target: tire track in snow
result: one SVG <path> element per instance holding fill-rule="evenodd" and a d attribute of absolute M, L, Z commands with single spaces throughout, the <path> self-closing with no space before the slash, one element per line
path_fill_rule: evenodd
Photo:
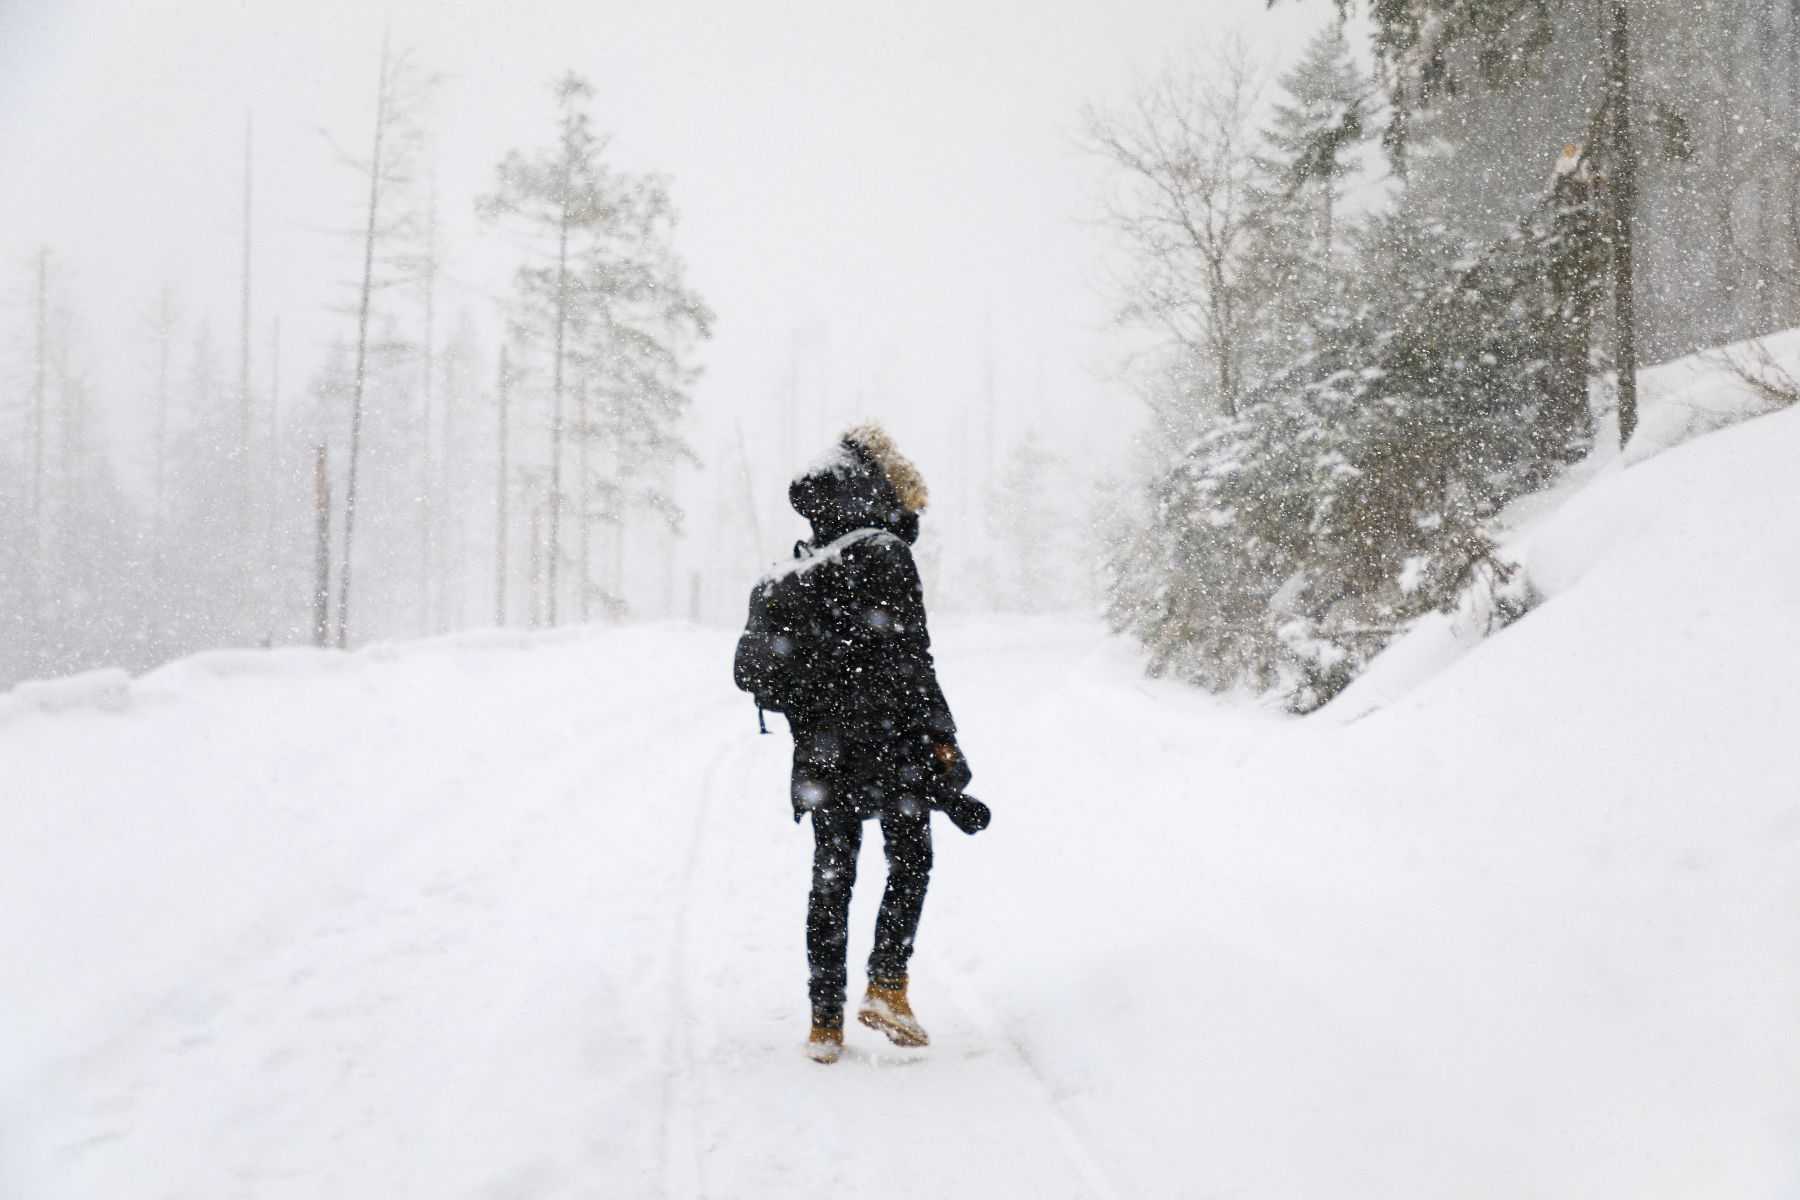
<path fill-rule="evenodd" d="M 197 1070 L 239 1079 L 248 1069 L 231 1052 L 251 1035 L 272 1041 L 259 1072 L 306 1064 L 320 1045 L 348 1063 L 378 1058 L 369 1048 L 414 1025 L 425 1008 L 408 965 L 463 941 L 463 916 L 442 897 L 468 885 L 502 892 L 511 855 L 530 852 L 544 840 L 543 825 L 567 803 L 555 784 L 586 759 L 631 756 L 671 745 L 720 707 L 716 699 L 681 704 L 678 692 L 669 712 L 608 708 L 589 720 L 594 733 L 574 742 L 563 725 L 496 747 L 492 761 L 449 756 L 441 778 L 419 796 L 459 783 L 492 794 L 518 790 L 517 762 L 531 762 L 536 789 L 528 787 L 495 819 L 496 806 L 478 801 L 447 809 L 411 802 L 332 868 L 328 889 L 254 917 L 225 943 L 175 968 L 176 982 L 135 1019 L 71 1062 L 59 1065 L 58 1090 L 70 1094 L 71 1123 L 98 1131 L 58 1150 L 70 1170 L 96 1155 L 143 1157 L 143 1125 L 172 1121 L 168 1096 L 190 1092 Z M 287 1114 L 240 1146 L 223 1146 L 203 1172 L 222 1171 L 233 1154 L 257 1161 L 282 1147 Z M 462 852 L 469 846 L 485 847 L 471 858 Z"/>
<path fill-rule="evenodd" d="M 719 749 L 704 771 L 685 855 L 675 883 L 678 891 L 668 968 L 668 986 L 670 1026 L 665 1049 L 665 1077 L 659 1123 L 660 1192 L 671 1200 L 690 1200 L 707 1194 L 697 1121 L 700 1100 L 693 1049 L 692 1012 L 688 997 L 687 975 L 694 888 L 698 879 L 719 782 L 727 766 L 746 745 L 746 739 L 738 736 Z"/>
<path fill-rule="evenodd" d="M 1022 1075 L 1030 1080 L 1028 1089 L 1041 1093 L 1041 1108 L 1055 1129 L 1057 1146 L 1075 1169 L 1084 1184 L 1097 1200 L 1125 1200 L 1128 1192 L 1116 1185 L 1102 1155 L 1092 1141 L 1080 1130 L 1024 1040 L 1006 1030 L 986 1000 L 964 971 L 946 963 L 941 978 L 953 1001 L 976 1026 L 991 1045 L 1007 1047 L 1023 1069 Z"/>

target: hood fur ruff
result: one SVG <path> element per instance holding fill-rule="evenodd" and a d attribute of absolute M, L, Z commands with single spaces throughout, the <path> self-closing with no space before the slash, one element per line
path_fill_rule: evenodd
<path fill-rule="evenodd" d="M 846 431 L 841 440 L 858 448 L 882 471 L 905 511 L 916 514 L 924 510 L 929 502 L 928 488 L 918 468 L 899 451 L 890 435 L 877 423 L 865 422 Z"/>

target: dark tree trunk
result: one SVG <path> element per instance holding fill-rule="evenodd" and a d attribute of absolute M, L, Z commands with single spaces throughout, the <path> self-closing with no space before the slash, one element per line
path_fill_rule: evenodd
<path fill-rule="evenodd" d="M 312 603 L 313 644 L 323 647 L 330 643 L 331 635 L 329 615 L 330 593 L 330 558 L 329 545 L 331 513 L 330 488 L 326 447 L 322 444 L 315 447 L 315 535 L 314 580 Z"/>
<path fill-rule="evenodd" d="M 1610 37 L 1607 86 L 1612 115 L 1612 222 L 1619 430 L 1621 447 L 1627 444 L 1638 423 L 1637 384 L 1636 320 L 1634 286 L 1634 228 L 1637 184 L 1635 147 L 1632 135 L 1629 0 L 1609 0 Z"/>
<path fill-rule="evenodd" d="M 383 143 L 387 128 L 387 104 L 390 84 L 388 35 L 384 32 L 372 153 L 369 168 L 370 183 L 361 281 L 345 508 L 345 520 L 339 584 L 336 642 L 339 649 L 348 648 L 352 586 L 353 545 L 358 493 L 357 489 L 366 378 L 367 340 L 374 267 L 373 249 L 377 235 L 377 217 L 379 209 Z"/>
<path fill-rule="evenodd" d="M 500 354 L 497 390 L 498 416 L 498 448 L 495 581 L 495 618 L 497 627 L 507 624 L 507 597 L 509 514 L 508 491 L 509 453 L 509 411 L 510 366 L 507 350 L 503 345 Z"/>

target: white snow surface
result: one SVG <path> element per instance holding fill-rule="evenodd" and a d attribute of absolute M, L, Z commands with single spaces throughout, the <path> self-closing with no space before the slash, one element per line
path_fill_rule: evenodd
<path fill-rule="evenodd" d="M 730 634 L 672 626 L 464 636 L 339 654 L 287 651 L 201 655 L 130 682 L 111 675 L 15 691 L 0 707 L 0 1195 L 12 1200 L 96 1198 L 1113 1197 L 1778 1197 L 1800 1191 L 1800 746 L 1792 730 L 1800 655 L 1800 411 L 1790 409 L 1622 466 L 1615 457 L 1519 521 L 1514 541 L 1544 602 L 1525 619 L 1478 643 L 1442 623 L 1410 634 L 1338 703 L 1303 721 L 1143 679 L 1133 651 L 1085 622 L 994 620 L 941 625 L 938 663 L 994 826 L 971 840 L 941 821 L 912 994 L 934 1044 L 903 1053 L 852 1024 L 846 1058 L 826 1068 L 807 1061 L 802 925 L 811 838 L 789 818 L 786 736 L 757 737 L 750 700 L 730 688 Z M 852 970 L 866 952 L 883 865 L 871 826 L 852 926 Z"/>

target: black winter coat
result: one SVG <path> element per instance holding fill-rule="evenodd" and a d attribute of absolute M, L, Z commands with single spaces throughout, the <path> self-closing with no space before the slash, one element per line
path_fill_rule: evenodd
<path fill-rule="evenodd" d="M 786 710 L 795 741 L 792 796 L 797 820 L 816 808 L 852 806 L 863 815 L 922 812 L 933 777 L 933 746 L 954 741 L 956 727 L 936 677 L 919 574 L 910 549 L 918 534 L 918 517 L 901 506 L 881 470 L 853 445 L 840 444 L 836 455 L 795 480 L 789 492 L 794 508 L 812 524 L 814 537 L 797 548 L 797 562 L 782 570 L 800 575 L 807 626 L 799 640 L 810 658 L 801 672 L 807 684 Z"/>

